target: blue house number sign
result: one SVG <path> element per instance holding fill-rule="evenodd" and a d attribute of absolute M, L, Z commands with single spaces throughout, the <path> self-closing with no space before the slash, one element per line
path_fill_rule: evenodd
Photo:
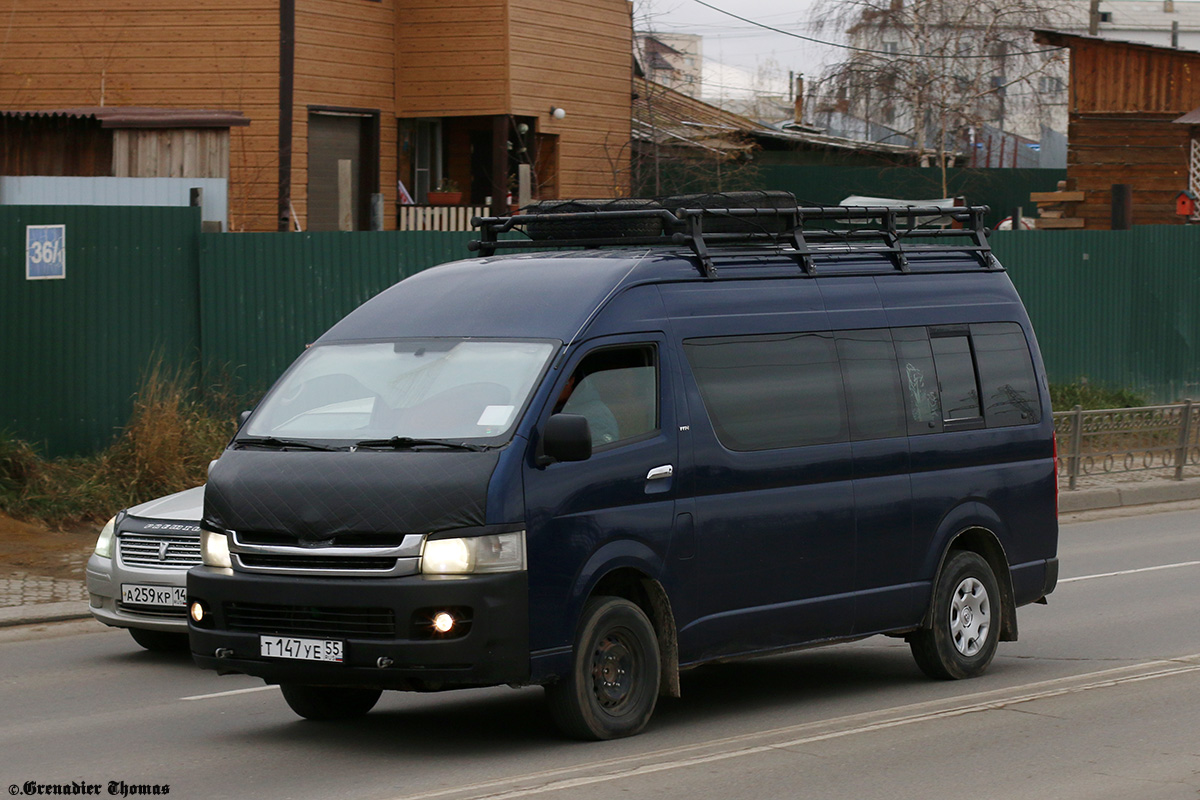
<path fill-rule="evenodd" d="M 65 224 L 56 225 L 29 225 L 26 229 L 26 280 L 65 279 Z"/>

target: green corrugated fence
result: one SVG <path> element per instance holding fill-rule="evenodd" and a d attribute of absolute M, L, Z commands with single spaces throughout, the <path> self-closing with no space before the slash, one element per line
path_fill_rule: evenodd
<path fill-rule="evenodd" d="M 1009 270 L 1033 321 L 1051 382 L 1068 383 L 1085 377 L 1091 382 L 1145 391 L 1154 402 L 1169 402 L 1200 394 L 1200 226 L 1145 226 L 1126 231 L 1029 231 L 997 232 L 990 238 L 995 253 Z"/>
<path fill-rule="evenodd" d="M 399 280 L 435 264 L 466 257 L 470 233 L 411 232 L 275 234 L 199 234 L 199 214 L 194 209 L 0 206 L 0 430 L 35 443 L 48 454 L 87 453 L 107 445 L 127 419 L 140 377 L 157 352 L 171 365 L 196 365 L 234 376 L 236 387 L 251 394 L 262 391 L 312 341 L 352 308 Z M 1160 402 L 1200 393 L 1200 227 L 1162 226 L 1120 231 L 1023 231 L 994 233 L 991 244 L 1011 275 L 1032 316 L 1052 382 L 1069 382 L 1085 376 L 1089 381 L 1143 390 Z M 65 225 L 65 279 L 26 280 L 26 226 Z"/>

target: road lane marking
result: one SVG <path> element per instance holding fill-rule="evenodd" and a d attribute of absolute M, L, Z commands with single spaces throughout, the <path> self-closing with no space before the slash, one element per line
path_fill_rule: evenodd
<path fill-rule="evenodd" d="M 1200 561 L 1183 562 L 1140 568 L 1097 574 L 1073 577 L 1059 580 L 1058 583 L 1063 584 L 1080 581 L 1119 576 L 1177 568 L 1193 566 L 1200 566 Z"/>
<path fill-rule="evenodd" d="M 1001 710 L 1020 704 L 1121 685 L 1200 672 L 1200 653 L 1167 660 L 1159 660 L 976 694 L 967 703 L 958 698 L 931 701 L 741 735 L 552 770 L 411 795 L 396 796 L 395 800 L 432 800 L 436 798 L 458 797 L 479 800 L 511 800 L 711 763 L 872 732 L 992 710 Z"/>
<path fill-rule="evenodd" d="M 269 690 L 279 688 L 274 685 L 264 685 L 215 693 L 183 697 L 179 700 L 186 701 L 201 700 L 225 697 Z"/>

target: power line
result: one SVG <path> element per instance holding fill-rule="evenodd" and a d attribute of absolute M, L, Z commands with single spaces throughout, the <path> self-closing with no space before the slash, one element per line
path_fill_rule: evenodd
<path fill-rule="evenodd" d="M 1053 48 L 1035 51 L 1010 51 L 1000 55 L 937 55 L 933 54 L 916 56 L 858 47 L 850 45 L 820 40 L 775 27 L 750 19 L 738 15 L 701 0 L 693 0 L 698 4 L 717 12 L 757 27 L 780 34 L 820 45 L 871 54 L 913 58 L 934 59 L 991 59 L 1044 54 L 1056 52 L 1065 48 Z"/>

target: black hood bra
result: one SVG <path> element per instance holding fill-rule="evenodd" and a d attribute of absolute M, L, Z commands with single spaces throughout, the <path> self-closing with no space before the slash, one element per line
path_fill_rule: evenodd
<path fill-rule="evenodd" d="M 227 450 L 211 469 L 204 499 L 204 527 L 221 530 L 287 533 L 302 541 L 322 541 L 346 533 L 421 533 L 484 525 L 488 484 L 499 458 L 499 449 L 480 452 L 444 451 L 391 452 L 383 451 L 336 452 Z"/>

